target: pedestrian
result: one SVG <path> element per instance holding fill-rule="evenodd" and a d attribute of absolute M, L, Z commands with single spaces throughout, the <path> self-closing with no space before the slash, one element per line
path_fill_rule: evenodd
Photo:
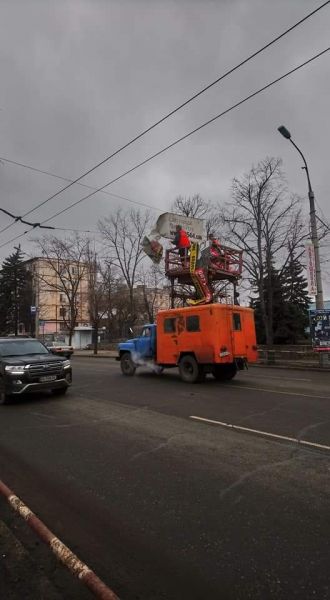
<path fill-rule="evenodd" d="M 181 260 L 183 266 L 185 266 L 186 260 L 188 256 L 188 251 L 191 245 L 187 232 L 183 229 L 181 225 L 176 225 L 176 231 L 175 236 L 172 242 L 178 250 Z"/>

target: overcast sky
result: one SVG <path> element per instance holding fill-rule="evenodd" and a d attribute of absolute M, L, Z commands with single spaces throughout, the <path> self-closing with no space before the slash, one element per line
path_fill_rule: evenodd
<path fill-rule="evenodd" d="M 76 178 L 172 109 L 321 4 L 323 0 L 186 0 L 95 0 L 89 1 L 38 0 L 0 0 L 0 55 L 1 75 L 0 98 L 0 156 L 69 178 Z M 281 157 L 290 190 L 307 198 L 307 186 L 299 155 L 275 130 L 284 123 L 306 156 L 317 201 L 325 218 L 330 220 L 329 181 L 330 97 L 330 52 L 110 187 L 108 191 L 155 207 L 155 215 L 167 210 L 177 195 L 201 194 L 206 200 L 223 201 L 229 199 L 232 177 L 238 177 L 267 155 Z M 328 5 L 298 28 L 111 161 L 82 181 L 88 185 L 101 186 L 167 144 L 272 80 L 329 46 L 330 9 Z M 62 181 L 5 162 L 0 167 L 1 207 L 20 215 L 63 187 Z M 97 221 L 119 206 L 129 206 L 128 202 L 100 193 L 50 223 L 54 225 L 95 230 Z M 41 221 L 87 193 L 83 188 L 75 186 L 31 215 L 31 220 Z M 27 228 L 17 224 L 0 236 L 3 243 Z M 8 255 L 14 244 L 9 244 L 0 250 L 0 257 Z M 31 252 L 32 246 L 25 237 L 21 241 L 24 250 Z M 11 220 L 0 215 L 0 229 Z"/>

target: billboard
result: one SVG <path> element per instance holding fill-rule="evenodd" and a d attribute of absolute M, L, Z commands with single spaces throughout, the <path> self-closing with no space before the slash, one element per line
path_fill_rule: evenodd
<path fill-rule="evenodd" d="M 312 341 L 314 351 L 330 351 L 330 309 L 321 309 L 319 310 L 310 310 L 310 330 Z"/>
<path fill-rule="evenodd" d="M 191 241 L 200 243 L 206 240 L 207 236 L 206 235 L 204 220 L 196 218 L 188 217 L 168 212 L 160 215 L 149 237 L 157 239 L 157 238 L 162 237 L 169 239 L 173 239 L 176 232 L 176 226 L 179 225 L 186 231 Z"/>
<path fill-rule="evenodd" d="M 308 291 L 309 295 L 315 296 L 317 293 L 316 272 L 315 265 L 315 256 L 313 243 L 309 242 L 305 244 L 306 258 L 307 279 L 308 283 Z"/>

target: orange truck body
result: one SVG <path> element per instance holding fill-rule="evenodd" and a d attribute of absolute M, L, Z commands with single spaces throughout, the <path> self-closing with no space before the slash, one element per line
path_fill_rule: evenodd
<path fill-rule="evenodd" d="M 207 304 L 191 307 L 187 307 L 160 311 L 157 315 L 156 362 L 161 365 L 177 365 L 184 354 L 192 353 L 199 364 L 204 365 L 226 364 L 238 361 L 253 363 L 257 361 L 257 350 L 254 317 L 253 309 L 234 305 L 220 304 Z"/>

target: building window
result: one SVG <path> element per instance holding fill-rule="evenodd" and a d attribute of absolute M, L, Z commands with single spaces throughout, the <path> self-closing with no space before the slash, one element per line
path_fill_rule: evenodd
<path fill-rule="evenodd" d="M 66 312 L 67 312 L 65 307 L 60 307 L 60 312 L 59 310 L 60 317 L 65 318 L 66 314 Z"/>
<path fill-rule="evenodd" d="M 240 331 L 242 330 L 241 323 L 241 318 L 240 313 L 233 313 L 233 327 L 234 331 Z"/>
<path fill-rule="evenodd" d="M 67 299 L 65 294 L 64 293 L 60 293 L 60 301 L 61 303 L 66 302 Z"/>
<path fill-rule="evenodd" d="M 175 333 L 176 331 L 176 319 L 174 318 L 166 318 L 164 321 L 164 332 L 167 333 Z"/>
<path fill-rule="evenodd" d="M 193 316 L 188 316 L 186 319 L 186 330 L 189 332 L 196 332 L 200 331 L 200 327 L 199 316 L 195 315 L 191 315 Z"/>

